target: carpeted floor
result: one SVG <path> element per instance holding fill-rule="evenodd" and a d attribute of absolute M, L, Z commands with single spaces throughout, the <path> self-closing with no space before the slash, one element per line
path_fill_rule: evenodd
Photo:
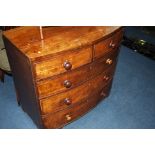
<path fill-rule="evenodd" d="M 133 52 L 129 49 L 123 46 L 122 45 L 120 53 L 112 88 L 110 96 L 99 104 L 98 106 L 84 116 L 72 123 L 64 127 L 66 129 L 70 129 L 77 128 L 75 129 L 83 128 L 102 128 L 106 129 L 117 128 L 155 128 L 155 61 L 149 59 L 137 53 Z M 28 115 L 21 110 L 17 105 L 12 77 L 7 76 L 4 84 L 0 82 L 0 128 L 36 128 L 35 124 L 32 121 Z"/>

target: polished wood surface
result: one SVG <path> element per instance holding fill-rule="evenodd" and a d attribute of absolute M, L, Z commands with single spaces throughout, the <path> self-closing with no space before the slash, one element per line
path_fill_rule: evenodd
<path fill-rule="evenodd" d="M 46 78 L 51 76 L 59 74 L 65 72 L 69 70 L 71 70 L 84 65 L 91 62 L 92 58 L 92 47 L 87 47 L 89 48 L 78 49 L 78 50 L 66 52 L 62 55 L 57 56 L 53 58 L 46 60 L 38 62 L 40 63 L 35 63 L 34 66 L 35 72 L 35 76 L 37 80 L 40 79 Z M 71 64 L 71 68 L 70 69 L 66 69 L 65 64 L 67 62 Z"/>
<path fill-rule="evenodd" d="M 42 125 L 40 113 L 40 109 L 39 104 L 35 101 L 37 101 L 37 97 L 35 92 L 35 88 L 33 80 L 32 71 L 31 73 L 30 63 L 19 51 L 15 46 L 13 46 L 11 42 L 5 38 L 4 37 L 4 41 L 8 57 L 8 58 L 12 72 L 14 82 L 15 86 L 15 91 L 17 92 L 18 96 L 18 100 L 23 110 L 31 117 L 38 127 L 41 127 Z"/>
<path fill-rule="evenodd" d="M 115 49 L 118 48 L 119 44 L 120 46 L 120 42 L 122 38 L 122 33 L 123 32 L 119 31 L 118 32 L 114 34 L 114 35 L 109 38 L 105 39 L 105 40 L 100 42 L 96 44 L 95 43 L 94 52 L 94 59 L 99 58 L 105 54 L 105 53 Z"/>
<path fill-rule="evenodd" d="M 68 73 L 68 72 L 58 76 L 53 77 L 55 78 L 50 78 L 40 81 L 37 82 L 37 86 L 36 86 L 38 91 L 39 97 L 40 98 L 46 97 L 50 95 L 65 91 L 71 89 L 92 78 L 105 71 L 105 69 L 112 65 L 113 64 L 116 64 L 116 59 L 118 52 L 118 50 L 117 50 L 107 53 L 103 58 L 102 56 L 99 60 L 89 64 L 81 67 Z M 66 87 L 65 85 L 65 81 L 69 81 L 70 83 L 70 87 Z M 112 64 L 111 64 L 107 63 L 107 60 L 111 60 L 112 62 Z"/>
<path fill-rule="evenodd" d="M 105 98 L 108 94 L 111 86 L 111 83 L 110 83 L 106 86 L 100 91 L 95 94 L 94 94 L 89 98 L 81 103 L 77 104 L 78 105 L 70 106 L 70 107 L 66 109 L 52 114 L 47 116 L 46 115 L 42 117 L 44 123 L 44 127 L 47 128 L 58 128 L 62 127 L 67 124 L 72 122 L 73 121 L 86 113 L 90 110 L 95 106 L 97 105 L 100 100 Z"/>
<path fill-rule="evenodd" d="M 42 114 L 45 114 L 61 110 L 67 108 L 68 106 L 76 104 L 82 101 L 87 99 L 90 96 L 94 94 L 94 92 L 97 92 L 101 90 L 104 86 L 105 85 L 111 80 L 113 75 L 114 69 L 115 66 L 113 66 L 106 71 L 100 74 L 94 78 L 90 80 L 89 80 L 83 84 L 73 89 L 71 89 L 65 92 L 40 100 L 41 108 L 41 109 Z M 66 104 L 66 99 L 70 100 L 70 104 Z"/>
<path fill-rule="evenodd" d="M 121 27 L 113 26 L 114 27 L 108 26 L 85 26 L 77 27 L 79 26 L 74 26 L 72 27 L 51 27 L 43 28 L 43 32 L 44 40 L 41 40 L 40 31 L 39 27 L 21 27 L 17 28 L 4 32 L 5 37 L 7 37 L 20 51 L 22 53 L 30 59 L 34 60 L 38 58 L 45 57 L 50 55 L 52 56 L 60 53 L 64 51 L 68 51 L 74 49 L 93 44 L 96 41 L 108 36 L 113 34 L 110 34 L 116 31 Z"/>
<path fill-rule="evenodd" d="M 25 112 L 29 114 L 29 115 L 39 128 L 60 128 L 78 118 L 86 113 L 95 106 L 103 99 L 109 95 L 116 66 L 123 29 L 119 27 L 89 26 L 76 27 L 47 27 L 43 28 L 43 39 L 41 39 L 39 27 L 21 27 L 6 31 L 3 36 L 14 79 L 15 87 L 18 93 L 21 106 Z"/>

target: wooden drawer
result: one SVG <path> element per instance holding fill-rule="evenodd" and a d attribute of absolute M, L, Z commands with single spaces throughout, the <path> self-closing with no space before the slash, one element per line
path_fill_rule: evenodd
<path fill-rule="evenodd" d="M 98 61 L 98 65 L 99 64 L 96 68 L 96 70 L 103 71 L 112 66 L 116 65 L 117 61 L 117 57 L 119 52 L 118 53 L 119 49 L 115 49 L 117 50 L 111 51 L 109 52 L 104 54 L 104 56 L 94 61 L 94 62 L 97 61 Z M 94 74 L 94 72 L 95 71 L 91 70 L 92 74 Z"/>
<path fill-rule="evenodd" d="M 58 111 L 66 108 L 70 106 L 71 105 L 75 104 L 87 98 L 90 93 L 90 85 L 87 83 L 84 84 L 79 86 L 66 92 L 58 94 L 59 95 L 55 95 L 48 98 L 42 99 L 40 101 L 41 108 L 41 112 L 42 114 L 46 114 Z"/>
<path fill-rule="evenodd" d="M 110 82 L 100 91 L 93 95 L 88 99 L 79 104 L 72 106 L 64 110 L 54 113 L 50 115 L 44 116 L 42 116 L 43 123 L 45 128 L 60 128 L 76 119 L 83 115 L 90 110 L 99 103 L 97 102 L 107 96 L 108 96 L 111 85 L 111 82 Z M 104 93 L 104 97 L 103 95 Z"/>
<path fill-rule="evenodd" d="M 99 101 L 103 99 L 108 95 L 115 68 L 119 46 L 119 42 L 122 37 L 121 27 L 93 26 L 67 27 L 63 27 L 46 27 L 39 30 L 39 27 L 22 27 L 14 29 L 4 33 L 3 36 L 8 57 L 12 70 L 15 86 L 17 93 L 18 101 L 22 108 L 32 119 L 38 128 L 59 128 L 83 115 L 96 105 Z M 42 31 L 43 36 L 43 40 L 39 38 Z"/>
<path fill-rule="evenodd" d="M 119 44 L 120 46 L 120 42 L 122 38 L 122 30 L 117 32 L 113 35 L 113 36 L 106 39 L 94 45 L 94 59 L 100 58 L 101 57 L 106 53 L 115 49 L 118 48 Z"/>
<path fill-rule="evenodd" d="M 109 83 L 113 77 L 114 72 L 115 68 L 114 64 L 113 66 L 112 66 L 104 72 L 91 80 L 90 81 L 91 88 L 90 88 L 92 93 L 90 95 L 94 93 L 95 91 L 95 93 L 101 90 L 101 88 L 102 90 L 104 86 L 108 84 L 106 83 Z"/>
<path fill-rule="evenodd" d="M 38 80 L 45 78 L 62 73 L 68 71 L 69 71 L 76 68 L 84 65 L 91 62 L 92 60 L 92 47 L 86 47 L 88 48 L 79 49 L 74 51 L 64 52 L 66 54 L 59 55 L 47 60 L 41 61 L 37 63 L 34 63 L 34 70 L 35 78 Z"/>
<path fill-rule="evenodd" d="M 97 92 L 101 90 L 106 83 L 108 83 L 108 81 L 112 79 L 113 74 L 114 70 L 114 69 L 113 65 L 111 68 L 94 78 L 88 81 L 81 85 L 63 93 L 56 95 L 43 99 L 40 100 L 41 109 L 41 113 L 44 114 L 46 114 L 54 112 L 59 111 L 66 108 L 70 106 L 78 103 L 81 102 L 87 98 L 95 92 Z"/>
<path fill-rule="evenodd" d="M 64 91 L 70 90 L 70 89 L 74 88 L 74 87 L 79 85 L 83 82 L 90 78 L 91 74 L 90 69 L 90 65 L 86 65 L 86 66 L 81 67 L 68 73 L 68 72 L 54 77 L 52 78 L 37 82 L 37 88 L 39 96 L 40 99 L 44 97 L 48 97 L 48 96 L 63 92 Z M 65 82 L 68 81 L 68 83 Z"/>
<path fill-rule="evenodd" d="M 105 71 L 105 69 L 114 64 L 115 66 L 116 62 L 116 59 L 118 52 L 117 50 L 115 51 L 110 52 L 100 59 L 99 59 L 91 64 L 86 65 L 79 68 L 75 70 L 60 75 L 55 77 L 40 81 L 37 82 L 37 89 L 39 96 L 40 99 L 45 97 L 59 93 L 73 88 L 90 79 Z M 65 85 L 65 81 L 69 81 L 69 85 Z M 110 62 L 112 63 L 109 63 Z"/>

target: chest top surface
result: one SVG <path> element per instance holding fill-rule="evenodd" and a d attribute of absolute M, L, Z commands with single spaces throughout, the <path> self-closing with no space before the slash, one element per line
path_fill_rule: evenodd
<path fill-rule="evenodd" d="M 13 29 L 7 31 L 2 34 L 6 38 L 19 49 L 21 53 L 25 55 L 28 59 L 34 60 L 37 58 L 43 57 L 49 55 L 56 55 L 60 53 L 61 52 L 82 47 L 88 45 L 90 45 L 97 40 L 101 39 L 107 36 L 113 32 L 117 31 L 120 27 L 114 26 L 76 26 L 48 27 L 44 27 L 42 28 L 43 40 L 41 38 L 40 32 L 40 28 L 39 26 L 33 27 L 28 26 L 26 27 L 20 27 Z"/>

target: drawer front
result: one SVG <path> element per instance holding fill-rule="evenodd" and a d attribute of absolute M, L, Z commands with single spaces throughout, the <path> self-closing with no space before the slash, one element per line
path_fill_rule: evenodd
<path fill-rule="evenodd" d="M 86 65 L 86 66 L 81 67 L 68 73 L 68 72 L 55 77 L 54 78 L 41 81 L 37 82 L 37 88 L 39 96 L 39 98 L 47 97 L 48 96 L 63 92 L 71 89 L 76 86 L 77 86 L 81 83 L 87 80 L 91 75 L 90 69 L 90 65 Z M 68 82 L 68 83 L 66 82 L 67 80 Z"/>
<path fill-rule="evenodd" d="M 64 91 L 69 90 L 94 77 L 103 72 L 104 72 L 105 69 L 111 66 L 116 64 L 116 58 L 118 53 L 117 49 L 116 51 L 109 52 L 108 54 L 103 57 L 104 58 L 99 59 L 91 64 L 86 65 L 70 72 L 65 73 L 51 79 L 48 79 L 40 81 L 37 82 L 37 88 L 39 96 L 40 99 L 44 97 L 45 97 L 59 93 Z M 65 81 L 68 81 L 68 85 L 65 85 Z"/>
<path fill-rule="evenodd" d="M 98 65 L 96 65 L 94 70 L 92 69 L 91 71 L 93 75 L 96 69 L 97 70 L 99 71 L 97 72 L 102 72 L 107 69 L 111 67 L 111 66 L 115 66 L 117 62 L 117 58 L 119 51 L 119 49 L 115 49 L 117 50 L 111 51 L 107 53 L 102 57 L 94 61 L 94 62 L 97 61 L 98 63 Z"/>
<path fill-rule="evenodd" d="M 113 36 L 106 39 L 100 42 L 95 45 L 94 46 L 94 59 L 100 58 L 101 57 L 106 53 L 110 51 L 114 50 L 119 47 L 121 39 L 122 39 L 122 33 L 123 35 L 122 31 L 117 31 L 119 32 L 116 32 Z"/>
<path fill-rule="evenodd" d="M 106 83 L 108 83 L 108 81 L 112 79 L 113 74 L 114 70 L 114 69 L 113 65 L 112 67 L 105 72 L 104 72 L 96 77 L 88 81 L 81 85 L 63 93 L 61 93 L 57 95 L 52 96 L 48 98 L 42 99 L 40 101 L 41 108 L 41 112 L 42 114 L 46 114 L 54 112 L 59 111 L 68 107 L 79 103 L 86 99 L 90 96 L 95 92 L 97 92 L 101 90 Z"/>
<path fill-rule="evenodd" d="M 34 66 L 35 78 L 38 80 L 45 78 L 62 73 L 68 71 L 69 71 L 76 68 L 84 65 L 91 62 L 92 58 L 92 47 L 87 47 L 82 49 L 70 52 L 71 53 L 66 52 L 65 54 L 57 56 L 53 58 L 39 62 L 40 63 L 34 63 Z"/>
<path fill-rule="evenodd" d="M 109 83 L 113 77 L 115 69 L 115 66 L 114 65 L 112 66 L 104 72 L 96 77 L 90 81 L 91 88 L 91 92 L 95 92 L 95 93 L 101 90 L 101 88 L 102 90 L 104 86 L 108 84 L 106 83 Z"/>
<path fill-rule="evenodd" d="M 110 88 L 111 86 L 111 82 L 110 82 L 100 91 L 95 94 L 90 98 L 86 100 L 81 103 L 74 106 L 72 106 L 66 109 L 55 113 L 47 116 L 42 116 L 43 123 L 45 128 L 60 128 L 76 119 L 83 115 L 97 105 L 100 100 L 106 97 L 109 93 Z M 105 94 L 104 96 L 102 95 Z"/>
<path fill-rule="evenodd" d="M 71 105 L 75 104 L 87 98 L 90 93 L 90 89 L 88 88 L 90 88 L 89 84 L 87 85 L 88 84 L 84 84 L 82 85 L 77 87 L 73 89 L 66 92 L 62 93 L 59 94 L 45 99 L 41 99 L 40 102 L 41 108 L 41 112 L 42 114 L 46 114 L 54 112 L 59 111 L 68 107 Z"/>

